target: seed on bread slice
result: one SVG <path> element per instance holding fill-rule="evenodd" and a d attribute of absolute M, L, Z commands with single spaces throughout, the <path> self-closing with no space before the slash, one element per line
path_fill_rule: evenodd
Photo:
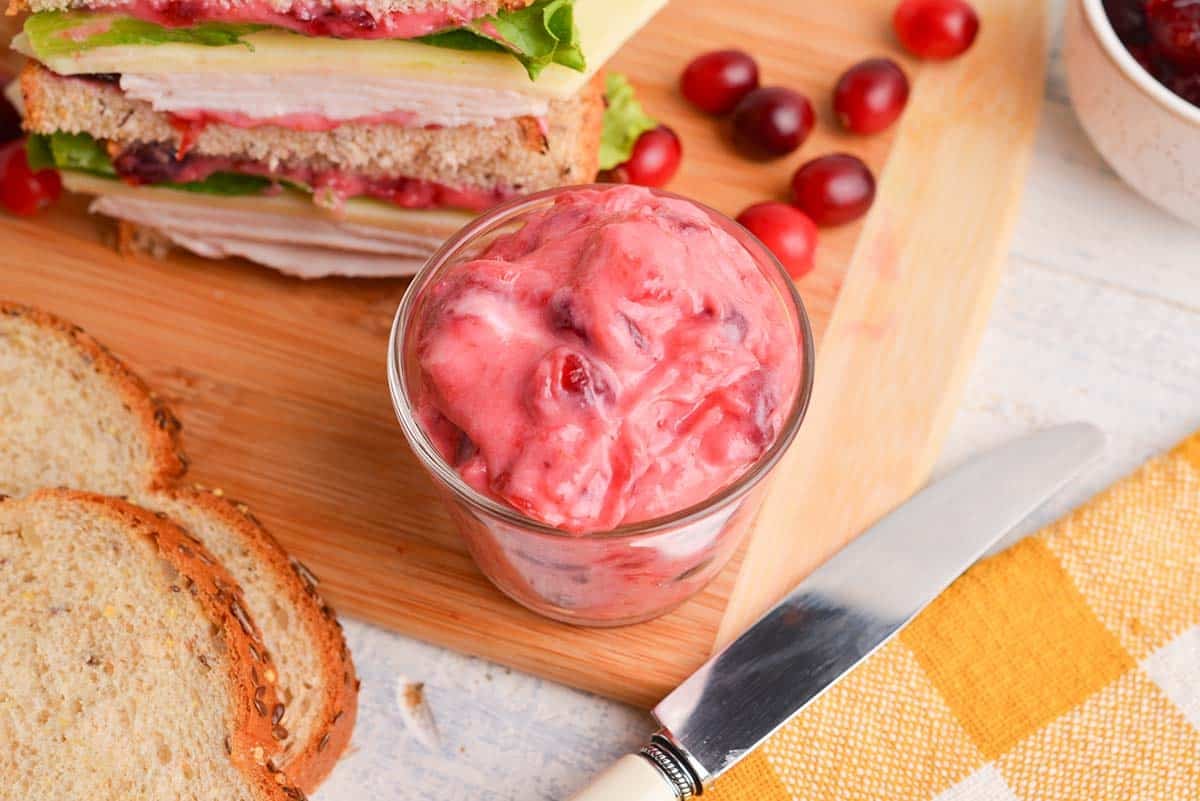
<path fill-rule="evenodd" d="M 266 648 L 274 658 L 287 717 L 275 722 L 285 734 L 276 763 L 297 786 L 309 792 L 328 774 L 350 739 L 356 715 L 358 680 L 338 622 L 316 591 L 312 573 L 293 561 L 243 504 L 234 504 L 215 493 L 175 484 L 184 466 L 178 443 L 178 423 L 130 370 L 82 330 L 50 315 L 18 305 L 0 302 L 0 493 L 21 496 L 41 486 L 64 486 L 121 495 L 151 511 L 165 513 L 205 544 L 243 588 L 248 615 L 262 627 Z"/>
<path fill-rule="evenodd" d="M 271 721 L 283 714 L 272 680 L 275 673 L 234 581 L 200 543 L 169 521 L 118 499 L 70 490 L 40 490 L 25 498 L 0 502 L 0 743 L 0 800 L 53 801 L 64 798 L 213 799 L 228 801 L 286 801 L 304 796 L 270 771 L 267 760 L 278 748 Z"/>
<path fill-rule="evenodd" d="M 279 673 L 279 693 L 287 711 L 280 724 L 285 728 L 280 762 L 290 781 L 310 792 L 327 776 L 350 740 L 356 715 L 357 678 L 336 616 L 318 595 L 315 576 L 297 560 L 291 559 L 255 518 L 248 507 L 209 490 L 193 486 L 131 496 L 141 505 L 163 512 L 201 540 L 242 585 L 247 606 L 262 629 Z"/>

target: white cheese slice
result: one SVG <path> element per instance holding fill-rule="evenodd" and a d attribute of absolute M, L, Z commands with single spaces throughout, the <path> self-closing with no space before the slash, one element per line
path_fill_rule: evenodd
<path fill-rule="evenodd" d="M 98 48 L 45 60 L 45 65 L 59 74 L 114 73 L 277 73 L 314 72 L 313 65 L 320 65 L 320 73 L 336 75 L 380 76 L 529 93 L 554 98 L 566 98 L 577 94 L 618 49 L 666 5 L 667 0 L 577 0 L 575 15 L 589 69 L 583 74 L 555 64 L 547 67 L 533 83 L 523 67 L 510 54 L 451 50 L 405 40 L 357 40 L 310 37 L 280 30 L 265 31 L 245 37 L 251 47 L 233 46 L 215 47 L 185 44 L 135 45 Z M 14 49 L 35 58 L 23 33 L 13 40 Z"/>

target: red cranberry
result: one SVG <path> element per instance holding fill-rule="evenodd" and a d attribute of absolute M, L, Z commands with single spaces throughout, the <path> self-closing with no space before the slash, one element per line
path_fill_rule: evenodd
<path fill-rule="evenodd" d="M 789 89 L 778 87 L 757 88 L 740 101 L 733 113 L 734 140 L 745 153 L 758 157 L 778 157 L 793 152 L 807 139 L 815 123 L 815 114 L 811 103 L 804 95 Z"/>
<path fill-rule="evenodd" d="M 836 226 L 858 219 L 870 208 L 875 196 L 875 180 L 870 170 L 859 158 L 846 154 L 833 154 L 814 159 L 801 166 L 794 175 L 792 183 L 792 202 L 819 226 Z"/>
<path fill-rule="evenodd" d="M 617 182 L 634 184 L 651 187 L 661 187 L 668 183 L 675 174 L 682 159 L 682 146 L 678 137 L 672 129 L 661 124 L 656 128 L 645 132 L 638 138 L 629 160 L 610 171 L 604 178 Z"/>
<path fill-rule="evenodd" d="M 1103 6 L 1114 30 L 1123 43 L 1127 45 L 1140 44 L 1146 44 L 1148 37 L 1145 8 L 1145 0 L 1103 0 Z"/>
<path fill-rule="evenodd" d="M 800 278 L 810 272 L 814 265 L 814 258 L 818 240 L 818 231 L 812 220 L 801 211 L 784 203 L 774 202 L 765 202 L 748 207 L 736 219 L 759 239 L 776 256 L 793 278 Z"/>
<path fill-rule="evenodd" d="M 979 18 L 973 7 L 964 0 L 902 0 L 896 9 L 893 18 L 893 25 L 900 42 L 914 55 L 921 58 L 939 60 L 954 58 L 969 49 L 976 37 L 980 26 Z"/>
<path fill-rule="evenodd" d="M 861 62 L 848 69 L 837 82 L 834 92 L 833 107 L 843 126 L 854 133 L 863 134 L 872 134 L 886 129 L 900 116 L 907 102 L 909 94 L 909 83 L 903 70 L 891 59 L 877 58 Z"/>
<path fill-rule="evenodd" d="M 754 59 L 743 51 L 731 49 L 706 53 L 696 58 L 688 64 L 681 77 L 680 88 L 684 97 L 700 110 L 713 115 L 723 115 L 733 110 L 741 99 L 759 86 L 759 69 Z"/>
<path fill-rule="evenodd" d="M 61 181 L 58 172 L 50 169 L 33 172 L 28 163 L 24 140 L 10 143 L 0 150 L 0 204 L 10 213 L 20 216 L 30 216 L 55 202 L 61 194 Z"/>
<path fill-rule="evenodd" d="M 1147 0 L 1146 11 L 1151 36 L 1164 58 L 1176 67 L 1189 68 L 1200 68 L 1200 4 L 1190 0 Z"/>
<path fill-rule="evenodd" d="M 1175 93 L 1195 106 L 1200 107 L 1200 72 L 1174 76 L 1167 85 Z"/>

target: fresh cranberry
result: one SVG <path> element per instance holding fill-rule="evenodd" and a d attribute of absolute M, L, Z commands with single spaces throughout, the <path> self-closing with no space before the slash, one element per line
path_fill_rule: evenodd
<path fill-rule="evenodd" d="M 759 239 L 776 256 L 793 278 L 800 278 L 810 272 L 814 265 L 814 258 L 818 240 L 818 232 L 815 224 L 805 213 L 787 204 L 778 202 L 765 202 L 748 207 L 736 219 Z"/>
<path fill-rule="evenodd" d="M 727 114 L 735 108 L 739 101 L 759 86 L 759 72 L 757 64 L 751 56 L 740 50 L 731 49 L 705 53 L 689 63 L 682 75 L 680 85 L 683 96 L 700 110 L 713 115 Z"/>
<path fill-rule="evenodd" d="M 10 213 L 20 216 L 30 216 L 55 202 L 61 194 L 61 180 L 56 170 L 32 171 L 28 162 L 24 140 L 8 143 L 0 152 L 0 204 Z"/>
<path fill-rule="evenodd" d="M 793 152 L 807 139 L 815 123 L 815 113 L 809 99 L 798 92 L 780 87 L 758 88 L 744 97 L 734 110 L 733 125 L 735 142 L 745 153 L 758 157 L 778 157 Z"/>
<path fill-rule="evenodd" d="M 1148 72 L 1158 77 L 1158 72 L 1154 57 L 1149 47 L 1144 45 L 1131 44 L 1127 46 L 1128 51 L 1139 64 Z"/>
<path fill-rule="evenodd" d="M 833 154 L 814 159 L 801 166 L 794 175 L 792 183 L 792 202 L 819 226 L 836 226 L 858 219 L 870 208 L 875 196 L 875 180 L 869 168 L 859 158 L 846 154 Z"/>
<path fill-rule="evenodd" d="M 1146 11 L 1151 37 L 1166 60 L 1176 67 L 1192 69 L 1200 68 L 1200 4 L 1194 0 L 1147 0 Z"/>
<path fill-rule="evenodd" d="M 651 187 L 661 187 L 668 183 L 677 171 L 682 159 L 682 146 L 679 138 L 671 128 L 661 125 L 656 128 L 645 132 L 638 138 L 629 160 L 610 171 L 606 178 L 621 183 L 628 183 Z"/>
<path fill-rule="evenodd" d="M 1178 75 L 1171 79 L 1167 85 L 1173 92 L 1194 105 L 1200 108 L 1200 72 Z"/>
<path fill-rule="evenodd" d="M 980 26 L 979 18 L 973 7 L 964 0 L 902 0 L 895 10 L 893 24 L 897 36 L 906 49 L 919 58 L 938 60 L 954 58 L 969 49 L 976 37 Z"/>
<path fill-rule="evenodd" d="M 1145 0 L 1103 0 L 1103 5 L 1114 31 L 1125 45 L 1145 44 L 1148 38 L 1147 24 L 1145 6 Z"/>
<path fill-rule="evenodd" d="M 909 83 L 904 72 L 894 61 L 884 58 L 876 58 L 861 62 L 848 69 L 840 78 L 835 86 L 833 105 L 835 112 L 843 126 L 854 133 L 863 134 L 872 134 L 886 129 L 901 115 L 909 96 Z"/>

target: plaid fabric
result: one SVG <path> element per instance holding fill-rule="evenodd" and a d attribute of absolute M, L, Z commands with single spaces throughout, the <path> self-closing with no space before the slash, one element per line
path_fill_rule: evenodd
<path fill-rule="evenodd" d="M 1200 801 L 1200 433 L 1048 529 L 975 566 L 888 645 L 823 696 L 706 793 L 719 801 L 833 800 L 892 801 Z"/>

